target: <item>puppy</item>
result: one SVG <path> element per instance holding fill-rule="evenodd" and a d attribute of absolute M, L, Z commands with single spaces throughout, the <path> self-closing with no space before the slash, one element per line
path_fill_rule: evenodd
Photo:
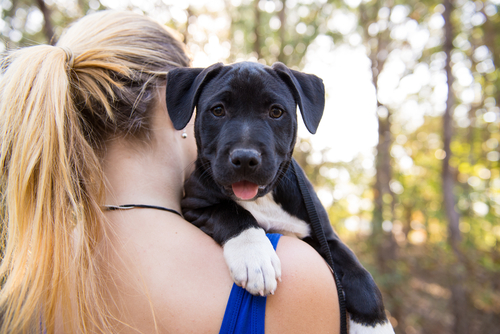
<path fill-rule="evenodd" d="M 225 66 L 219 63 L 206 68 L 179 68 L 171 70 L 167 77 L 167 108 L 175 128 L 179 130 L 186 126 L 196 107 L 195 134 L 198 152 L 195 171 L 185 183 L 185 197 L 181 203 L 184 217 L 204 231 L 223 247 L 224 255 L 234 281 L 254 295 L 266 295 L 275 291 L 281 274 L 280 262 L 265 232 L 275 232 L 296 236 L 306 241 L 321 253 L 317 238 L 312 235 L 305 204 L 298 186 L 297 176 L 290 168 L 297 130 L 297 105 L 308 131 L 315 133 L 322 117 L 324 106 L 324 85 L 318 77 L 292 70 L 279 62 L 270 67 L 248 61 Z M 347 310 L 350 314 L 350 333 L 394 333 L 386 317 L 381 294 L 371 276 L 361 265 L 354 254 L 339 238 L 332 229 L 325 211 L 308 181 L 307 187 L 311 192 L 316 209 L 326 223 L 323 227 L 336 271 L 344 289 Z M 297 173 L 304 172 L 297 167 Z"/>

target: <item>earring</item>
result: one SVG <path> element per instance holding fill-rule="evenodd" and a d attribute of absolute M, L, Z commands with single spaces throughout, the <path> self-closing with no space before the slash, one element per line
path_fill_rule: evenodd
<path fill-rule="evenodd" d="M 187 134 L 185 129 L 183 129 L 183 133 L 181 135 L 182 138 L 185 139 L 186 139 L 188 135 Z"/>

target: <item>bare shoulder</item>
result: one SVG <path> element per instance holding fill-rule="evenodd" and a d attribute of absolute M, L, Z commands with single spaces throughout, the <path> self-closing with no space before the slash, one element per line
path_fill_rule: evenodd
<path fill-rule="evenodd" d="M 193 225 L 176 216 L 160 211 L 143 211 L 137 210 L 124 213 L 120 212 L 111 212 L 108 217 L 113 229 L 108 235 L 110 246 L 103 263 L 103 267 L 108 268 L 110 278 L 106 287 L 114 300 L 117 309 L 113 310 L 125 325 L 117 324 L 118 333 L 216 333 L 221 325 L 225 309 L 232 285 L 230 274 L 225 263 L 221 247 L 211 238 Z"/>
<path fill-rule="evenodd" d="M 268 297 L 266 311 L 266 333 L 340 333 L 340 322 L 339 307 L 336 286 L 331 272 L 323 258 L 310 246 L 301 240 L 290 237 L 282 237 L 278 243 L 277 252 L 282 264 L 282 282 L 278 284 L 278 288 L 275 295 Z"/>

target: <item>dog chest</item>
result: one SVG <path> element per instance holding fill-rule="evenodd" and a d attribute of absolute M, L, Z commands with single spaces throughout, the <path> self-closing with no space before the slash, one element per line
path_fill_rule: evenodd
<path fill-rule="evenodd" d="M 293 235 L 302 239 L 310 235 L 310 225 L 304 221 L 290 214 L 283 209 L 282 206 L 274 201 L 272 192 L 253 201 L 237 201 L 238 204 L 251 213 L 261 227 L 268 232 L 280 233 L 286 235 Z"/>

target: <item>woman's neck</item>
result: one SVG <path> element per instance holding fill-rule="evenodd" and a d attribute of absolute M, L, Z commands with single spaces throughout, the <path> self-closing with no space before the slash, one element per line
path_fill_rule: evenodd
<path fill-rule="evenodd" d="M 179 163 L 182 159 L 173 147 L 169 148 L 169 143 L 165 142 L 161 151 L 154 143 L 150 145 L 133 143 L 125 139 L 117 139 L 108 143 L 104 163 L 104 172 L 106 180 L 106 204 L 111 205 L 136 204 L 156 205 L 170 208 L 179 211 L 185 172 L 181 163 Z"/>
<path fill-rule="evenodd" d="M 180 211 L 180 203 L 183 193 L 183 185 L 184 181 L 194 166 L 194 161 L 196 157 L 196 148 L 192 122 L 186 128 L 188 135 L 187 139 L 182 138 L 182 131 L 175 130 L 168 116 L 166 109 L 160 100 L 159 104 L 153 111 L 151 124 L 152 128 L 149 135 L 151 139 L 146 142 L 132 139 L 119 138 L 109 141 L 106 145 L 106 150 L 103 163 L 103 167 L 106 180 L 106 205 L 141 204 L 161 206 Z"/>
<path fill-rule="evenodd" d="M 143 204 L 161 206 L 180 211 L 180 203 L 183 193 L 183 183 L 192 170 L 196 156 L 196 146 L 194 138 L 193 123 L 189 123 L 185 130 L 188 135 L 187 139 L 182 137 L 182 131 L 175 130 L 167 112 L 165 98 L 165 86 L 158 88 L 158 98 L 151 110 L 151 127 L 149 135 L 150 140 L 127 139 L 120 137 L 107 142 L 103 165 L 106 182 L 106 205 Z"/>

